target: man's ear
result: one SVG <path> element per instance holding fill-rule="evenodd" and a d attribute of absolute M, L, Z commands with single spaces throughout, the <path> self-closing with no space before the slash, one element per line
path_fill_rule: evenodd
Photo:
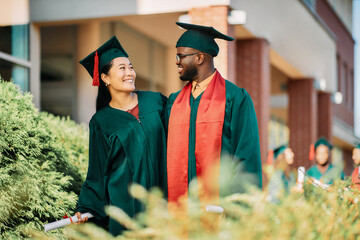
<path fill-rule="evenodd" d="M 199 65 L 203 64 L 205 60 L 205 56 L 204 53 L 200 52 L 197 56 L 196 55 L 197 59 L 196 63 Z"/>

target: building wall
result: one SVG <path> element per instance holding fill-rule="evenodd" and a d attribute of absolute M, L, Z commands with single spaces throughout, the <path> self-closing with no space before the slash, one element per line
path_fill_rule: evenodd
<path fill-rule="evenodd" d="M 337 66 L 336 68 L 337 72 L 337 91 L 340 91 L 343 95 L 343 100 L 342 104 L 336 104 L 333 106 L 335 116 L 340 119 L 351 127 L 354 127 L 354 41 L 351 34 L 340 18 L 338 16 L 330 4 L 325 0 L 318 0 L 316 3 L 316 12 L 328 26 L 335 35 L 337 39 L 336 44 Z M 335 7 L 340 5 L 333 4 Z"/>
<path fill-rule="evenodd" d="M 29 23 L 29 0 L 0 0 L 0 26 L 18 25 L 27 24 Z"/>
<path fill-rule="evenodd" d="M 233 0 L 231 6 L 245 11 L 247 16 L 244 27 L 256 37 L 264 38 L 269 41 L 271 49 L 279 55 L 295 68 L 300 74 L 297 76 L 292 76 L 292 78 L 313 77 L 315 80 L 326 79 L 326 91 L 335 91 L 336 87 L 336 55 L 333 54 L 336 50 L 335 39 L 319 21 L 311 15 L 305 6 L 298 0 L 291 1 L 287 0 L 247 0 L 237 1 Z"/>
<path fill-rule="evenodd" d="M 331 5 L 333 9 L 339 17 L 344 25 L 347 27 L 348 31 L 352 32 L 352 28 L 353 26 L 352 20 L 353 4 L 352 5 L 353 0 L 327 0 L 327 2 Z"/>
<path fill-rule="evenodd" d="M 29 52 L 29 13 L 28 15 L 29 8 L 27 0 L 0 0 L 0 74 L 5 81 L 12 81 L 20 86 L 23 91 L 30 91 L 30 82 L 29 75 L 31 66 Z"/>
<path fill-rule="evenodd" d="M 289 143 L 288 110 L 288 94 L 287 90 L 288 76 L 281 71 L 277 68 L 271 65 L 271 89 L 270 116 L 270 120 L 268 125 L 269 137 L 269 149 L 273 149 L 281 145 L 287 144 Z"/>

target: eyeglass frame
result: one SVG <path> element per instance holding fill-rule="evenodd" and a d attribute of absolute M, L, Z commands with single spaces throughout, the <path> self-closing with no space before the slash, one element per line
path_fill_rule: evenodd
<path fill-rule="evenodd" d="M 196 53 L 186 54 L 176 54 L 176 61 L 179 62 L 180 62 L 181 58 L 189 56 L 194 55 L 200 54 L 200 52 Z"/>

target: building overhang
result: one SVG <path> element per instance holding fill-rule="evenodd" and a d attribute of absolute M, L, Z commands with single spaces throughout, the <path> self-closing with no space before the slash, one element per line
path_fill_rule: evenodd
<path fill-rule="evenodd" d="M 195 7 L 199 7 L 219 5 L 229 6 L 231 0 L 184 0 L 180 1 L 176 0 L 135 0 L 131 1 L 125 0 L 109 0 L 105 1 L 93 0 L 42 0 L 28 0 L 30 3 L 30 18 L 31 22 L 40 23 L 63 21 L 75 21 L 87 19 L 97 19 L 130 15 L 134 15 L 157 14 L 162 13 L 183 12 Z"/>
<path fill-rule="evenodd" d="M 242 10 L 246 12 L 247 17 L 246 22 L 242 27 L 247 29 L 254 37 L 267 39 L 269 41 L 272 51 L 270 55 L 272 64 L 282 70 L 291 78 L 298 78 L 309 77 L 317 80 L 324 79 L 326 82 L 326 91 L 333 92 L 337 91 L 336 70 L 336 40 L 332 34 L 323 25 L 304 5 L 301 1 L 277 0 L 270 1 L 266 0 L 248 0 L 238 1 L 232 0 L 230 6 L 234 9 Z"/>
<path fill-rule="evenodd" d="M 332 129 L 334 138 L 334 143 L 337 145 L 347 149 L 352 150 L 355 143 L 359 143 L 360 142 L 360 138 L 354 135 L 354 129 L 350 126 L 341 120 L 335 117 L 333 119 Z"/>

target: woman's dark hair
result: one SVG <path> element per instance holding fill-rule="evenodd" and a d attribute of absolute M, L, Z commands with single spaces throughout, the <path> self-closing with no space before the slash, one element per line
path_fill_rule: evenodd
<path fill-rule="evenodd" d="M 105 84 L 101 79 L 101 74 L 103 73 L 107 75 L 108 75 L 109 71 L 111 68 L 113 64 L 113 61 L 109 61 L 106 65 L 105 64 L 101 70 L 99 82 L 98 93 L 96 101 L 96 112 L 100 111 L 100 110 L 108 105 L 111 100 L 111 96 L 109 91 Z"/>

